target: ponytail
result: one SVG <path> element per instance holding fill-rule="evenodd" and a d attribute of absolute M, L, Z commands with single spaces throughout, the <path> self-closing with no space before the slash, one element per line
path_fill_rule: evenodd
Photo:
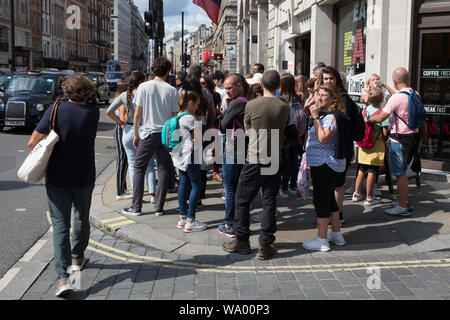
<path fill-rule="evenodd" d="M 128 123 L 129 115 L 129 114 L 131 110 L 131 97 L 133 90 L 137 89 L 141 83 L 145 82 L 145 74 L 139 71 L 133 71 L 130 77 L 129 82 L 127 87 L 126 106 L 126 112 L 125 118 Z"/>
<path fill-rule="evenodd" d="M 188 103 L 192 101 L 196 102 L 197 101 L 200 99 L 199 95 L 195 92 L 194 91 L 182 90 L 180 96 L 178 104 L 179 108 L 178 108 L 177 112 L 180 112 L 184 111 Z"/>

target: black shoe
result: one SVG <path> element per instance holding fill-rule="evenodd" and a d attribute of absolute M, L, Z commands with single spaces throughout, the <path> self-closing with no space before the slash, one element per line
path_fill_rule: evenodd
<path fill-rule="evenodd" d="M 137 210 L 132 207 L 128 207 L 130 208 L 126 208 L 122 209 L 122 213 L 126 215 L 133 216 L 139 216 L 143 213 L 142 212 L 141 210 Z"/>
<path fill-rule="evenodd" d="M 232 253 L 247 254 L 251 254 L 251 249 L 249 241 L 242 241 L 237 238 L 229 242 L 224 243 L 223 248 L 226 252 Z"/>
<path fill-rule="evenodd" d="M 258 252 L 258 259 L 261 260 L 267 260 L 271 258 L 272 256 L 276 254 L 276 249 L 271 245 L 265 246 L 261 246 L 260 244 Z"/>

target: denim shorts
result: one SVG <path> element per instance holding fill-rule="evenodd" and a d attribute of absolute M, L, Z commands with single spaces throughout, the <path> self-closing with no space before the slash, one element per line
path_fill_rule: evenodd
<path fill-rule="evenodd" d="M 400 175 L 406 174 L 407 168 L 407 164 L 405 160 L 405 157 L 403 147 L 401 143 L 397 142 L 390 141 L 389 143 L 390 149 L 390 158 L 392 170 L 392 175 L 397 177 L 398 176 L 402 176 Z"/>

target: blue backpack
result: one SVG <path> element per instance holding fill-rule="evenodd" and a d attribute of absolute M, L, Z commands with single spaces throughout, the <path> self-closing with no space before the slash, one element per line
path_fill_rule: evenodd
<path fill-rule="evenodd" d="M 423 104 L 421 99 L 414 89 L 412 93 L 402 91 L 398 92 L 409 96 L 409 117 L 407 122 L 395 113 L 394 114 L 396 118 L 398 117 L 407 125 L 409 129 L 413 130 L 421 128 L 425 121 L 426 116 L 426 112 Z M 397 119 L 396 120 L 396 126 L 397 124 Z"/>
<path fill-rule="evenodd" d="M 186 112 L 185 112 L 177 115 L 168 120 L 164 125 L 162 130 L 161 137 L 163 146 L 169 151 L 171 151 L 183 140 L 179 136 L 178 140 L 173 138 L 172 136 L 175 131 L 175 130 L 179 129 L 179 120 L 182 116 L 190 114 Z"/>

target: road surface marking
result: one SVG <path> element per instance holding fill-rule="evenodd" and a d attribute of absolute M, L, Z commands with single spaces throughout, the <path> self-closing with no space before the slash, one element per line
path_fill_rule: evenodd
<path fill-rule="evenodd" d="M 33 257 L 48 241 L 49 240 L 43 239 L 39 240 L 38 240 L 34 246 L 18 261 L 22 262 L 30 262 Z"/>
<path fill-rule="evenodd" d="M 103 223 L 113 222 L 115 221 L 124 220 L 128 218 L 126 217 L 123 216 L 115 218 L 101 220 L 100 222 Z"/>
<path fill-rule="evenodd" d="M 0 280 L 0 292 L 7 287 L 10 282 L 17 274 L 21 269 L 22 268 L 14 267 L 16 268 L 11 268 Z"/>
<path fill-rule="evenodd" d="M 96 136 L 96 138 L 105 139 L 114 139 L 114 137 L 106 136 Z"/>
<path fill-rule="evenodd" d="M 302 265 L 280 266 L 220 266 L 209 264 L 203 264 L 179 261 L 173 261 L 166 259 L 146 256 L 142 256 L 102 244 L 93 240 L 89 240 L 91 244 L 124 256 L 123 257 L 89 246 L 88 249 L 120 260 L 137 263 L 158 264 L 162 264 L 161 266 L 169 268 L 188 269 L 196 268 L 196 271 L 209 272 L 237 273 L 242 272 L 262 273 L 285 272 L 303 272 L 308 273 L 365 270 L 370 266 L 376 266 L 382 269 L 409 268 L 428 267 L 450 267 L 450 258 L 446 259 L 413 260 L 403 261 L 398 261 L 359 263 L 348 263 L 323 265 Z"/>
<path fill-rule="evenodd" d="M 15 211 L 20 212 L 24 212 L 28 209 L 24 208 L 18 208 L 16 209 L 15 210 Z"/>
<path fill-rule="evenodd" d="M 124 225 L 136 223 L 136 222 L 132 220 L 128 220 L 126 221 L 120 222 L 112 224 L 107 225 L 110 227 L 116 227 Z"/>

